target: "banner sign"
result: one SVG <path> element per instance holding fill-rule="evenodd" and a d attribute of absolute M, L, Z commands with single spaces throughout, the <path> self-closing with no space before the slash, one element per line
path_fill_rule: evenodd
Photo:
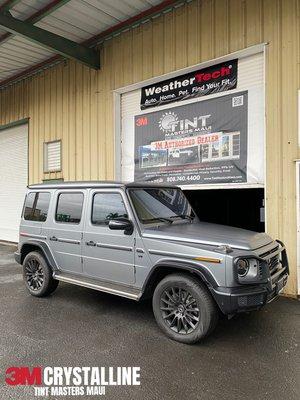
<path fill-rule="evenodd" d="M 247 156 L 248 122 L 248 91 L 241 92 L 212 99 L 193 103 L 169 109 L 136 116 L 135 121 L 135 161 L 134 180 L 139 181 L 145 181 L 165 183 L 172 183 L 180 185 L 247 182 Z"/>
<path fill-rule="evenodd" d="M 141 103 L 140 105 L 142 110 L 151 107 L 159 106 L 177 101 L 208 95 L 233 89 L 237 87 L 238 59 L 233 59 L 235 60 L 228 61 L 199 70 L 171 79 L 141 88 Z"/>

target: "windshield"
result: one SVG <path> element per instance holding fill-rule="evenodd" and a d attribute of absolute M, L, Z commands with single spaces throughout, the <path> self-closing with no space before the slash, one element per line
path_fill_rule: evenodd
<path fill-rule="evenodd" d="M 150 188 L 148 189 L 130 189 L 130 195 L 136 212 L 139 219 L 142 224 L 148 224 L 160 222 L 170 224 L 176 221 L 185 220 L 190 222 L 194 219 L 194 214 L 188 200 L 180 189 L 164 188 Z"/>

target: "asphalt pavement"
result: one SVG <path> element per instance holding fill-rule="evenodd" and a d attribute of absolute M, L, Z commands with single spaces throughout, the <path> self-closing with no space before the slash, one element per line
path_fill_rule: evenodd
<path fill-rule="evenodd" d="M 241 315 L 230 320 L 222 318 L 214 332 L 202 342 L 191 346 L 180 344 L 166 338 L 156 325 L 149 301 L 139 303 L 118 297 L 71 285 L 60 283 L 58 289 L 48 298 L 37 299 L 29 295 L 22 281 L 22 269 L 13 259 L 14 247 L 0 245 L 0 366 L 1 370 L 0 391 L 0 400 L 35 400 L 32 386 L 8 386 L 5 382 L 5 370 L 12 366 L 80 366 L 126 366 L 137 366 L 141 368 L 141 385 L 128 387 L 107 387 L 105 396 L 87 397 L 49 397 L 53 399 L 134 399 L 146 400 L 163 399 L 244 400 L 273 399 L 300 400 L 300 301 L 281 297 L 260 311 Z"/>

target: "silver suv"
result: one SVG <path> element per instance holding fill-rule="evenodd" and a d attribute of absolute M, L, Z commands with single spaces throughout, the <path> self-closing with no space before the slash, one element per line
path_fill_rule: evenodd
<path fill-rule="evenodd" d="M 275 241 L 265 233 L 258 233 L 231 227 L 200 222 L 181 189 L 171 186 L 148 184 L 105 182 L 70 182 L 66 183 L 33 185 L 28 188 L 21 221 L 19 246 L 15 256 L 18 263 L 22 264 L 25 284 L 31 295 L 39 297 L 51 294 L 61 281 L 117 295 L 138 301 L 151 297 L 154 315 L 159 326 L 170 338 L 185 343 L 194 343 L 208 334 L 216 325 L 220 311 L 229 316 L 242 312 L 259 309 L 268 302 L 276 298 L 286 284 L 289 271 L 285 247 L 279 240 Z"/>

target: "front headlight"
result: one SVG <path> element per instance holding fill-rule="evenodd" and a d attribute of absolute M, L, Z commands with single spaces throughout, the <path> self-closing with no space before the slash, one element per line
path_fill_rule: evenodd
<path fill-rule="evenodd" d="M 249 269 L 249 263 L 248 259 L 244 259 L 240 258 L 242 259 L 238 259 L 236 264 L 237 266 L 237 272 L 239 277 L 243 277 L 248 273 Z"/>
<path fill-rule="evenodd" d="M 260 283 L 264 282 L 267 278 L 267 270 L 265 265 L 259 259 L 255 258 L 244 258 L 242 257 L 235 260 L 235 266 L 236 276 L 239 283 L 243 284 Z"/>

